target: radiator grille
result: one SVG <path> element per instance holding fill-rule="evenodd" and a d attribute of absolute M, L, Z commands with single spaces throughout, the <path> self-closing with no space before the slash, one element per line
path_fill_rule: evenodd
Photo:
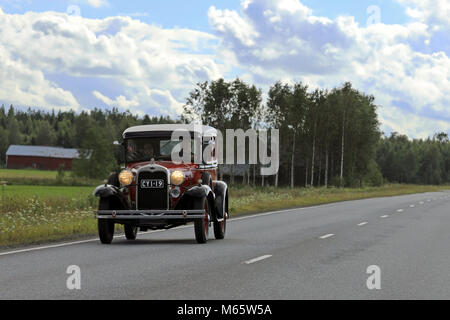
<path fill-rule="evenodd" d="M 138 188 L 137 197 L 138 209 L 143 210 L 164 210 L 168 209 L 168 201 L 167 172 L 152 172 L 144 171 L 139 173 L 138 179 L 137 190 Z M 159 179 L 164 181 L 164 186 L 161 188 L 142 188 L 141 183 L 142 179 L 159 180 Z"/>

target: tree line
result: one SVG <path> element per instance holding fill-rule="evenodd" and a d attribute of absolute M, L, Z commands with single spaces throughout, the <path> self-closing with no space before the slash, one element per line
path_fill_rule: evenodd
<path fill-rule="evenodd" d="M 425 139 L 415 139 L 411 140 L 406 136 L 394 132 L 388 137 L 383 137 L 378 145 L 376 159 L 386 180 L 399 183 L 422 184 L 431 184 L 436 185 L 450 183 L 450 146 L 448 134 L 443 132 L 435 134 L 432 138 Z"/>
<path fill-rule="evenodd" d="M 347 83 L 330 91 L 318 89 L 309 90 L 308 86 L 302 83 L 289 84 L 277 82 L 269 90 L 266 104 L 262 102 L 262 91 L 254 86 L 246 84 L 239 79 L 229 82 L 220 79 L 216 81 L 200 83 L 190 94 L 184 108 L 183 121 L 188 122 L 198 119 L 223 131 L 230 128 L 240 128 L 244 130 L 251 128 L 266 127 L 278 128 L 280 132 L 280 171 L 273 177 L 268 177 L 266 181 L 261 177 L 261 184 L 269 183 L 276 186 L 280 184 L 293 186 L 324 186 L 333 185 L 337 186 L 371 184 L 381 184 L 383 179 L 375 161 L 376 146 L 381 134 L 373 97 L 360 92 Z M 254 172 L 247 170 L 248 177 Z"/>
<path fill-rule="evenodd" d="M 116 149 L 112 142 L 120 139 L 124 130 L 131 126 L 151 124 L 159 124 L 180 122 L 165 116 L 153 117 L 146 115 L 141 117 L 128 111 L 120 112 L 116 107 L 108 110 L 95 109 L 88 112 L 84 111 L 78 113 L 71 111 L 46 112 L 41 110 L 32 110 L 22 111 L 10 106 L 8 111 L 3 104 L 0 108 L 0 165 L 5 165 L 6 159 L 6 151 L 10 145 L 27 145 L 54 146 L 79 149 L 82 159 L 73 163 L 73 172 L 74 176 L 103 179 L 117 167 L 115 153 Z M 88 160 L 86 150 L 91 150 Z"/>
<path fill-rule="evenodd" d="M 234 166 L 221 166 L 219 171 L 230 183 L 241 177 L 241 182 L 250 184 L 316 187 L 321 186 L 347 186 L 380 185 L 385 182 L 441 184 L 450 182 L 450 143 L 446 133 L 436 133 L 433 138 L 412 140 L 405 136 L 393 133 L 387 138 L 381 131 L 374 97 L 356 89 L 348 82 L 331 90 L 311 89 L 306 84 L 299 82 L 293 84 L 278 82 L 272 85 L 264 98 L 262 90 L 239 79 L 228 81 L 218 79 L 197 84 L 189 94 L 181 118 L 138 116 L 128 111 L 122 112 L 115 108 L 107 110 L 96 109 L 79 113 L 72 111 L 47 112 L 29 109 L 25 111 L 16 110 L 13 106 L 0 108 L 0 163 L 5 164 L 5 152 L 10 144 L 45 145 L 92 150 L 91 158 L 74 162 L 74 175 L 95 178 L 103 178 L 116 167 L 112 141 L 120 139 L 122 131 L 130 126 L 146 124 L 176 123 L 200 121 L 224 132 L 228 129 L 278 128 L 280 135 L 280 169 L 277 175 L 269 177 L 259 176 L 258 166 L 246 166 L 237 173 Z"/>

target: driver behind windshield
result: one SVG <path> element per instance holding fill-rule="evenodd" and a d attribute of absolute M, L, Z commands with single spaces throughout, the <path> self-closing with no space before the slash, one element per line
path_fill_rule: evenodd
<path fill-rule="evenodd" d="M 145 143 L 143 149 L 143 155 L 145 159 L 150 159 L 154 158 L 154 151 L 153 147 L 151 143 Z"/>

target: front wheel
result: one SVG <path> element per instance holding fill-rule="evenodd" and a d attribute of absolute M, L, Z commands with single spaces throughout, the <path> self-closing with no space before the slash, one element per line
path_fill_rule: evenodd
<path fill-rule="evenodd" d="M 216 239 L 219 240 L 223 239 L 225 238 L 226 226 L 226 219 L 227 221 L 226 214 L 225 213 L 224 219 L 223 217 L 222 221 L 214 221 L 213 225 L 214 227 L 214 234 Z"/>
<path fill-rule="evenodd" d="M 102 244 L 111 244 L 114 234 L 114 222 L 106 219 L 98 219 L 98 232 L 100 240 Z M 101 198 L 99 202 L 99 210 L 109 210 L 109 203 L 108 199 Z"/>
<path fill-rule="evenodd" d="M 127 240 L 135 240 L 137 236 L 138 229 L 139 228 L 134 226 L 128 225 L 124 225 L 125 235 Z"/>
<path fill-rule="evenodd" d="M 114 223 L 111 221 L 104 219 L 98 219 L 98 231 L 100 240 L 102 244 L 111 244 L 114 234 Z"/>
<path fill-rule="evenodd" d="M 223 206 L 223 217 L 221 221 L 214 221 L 214 233 L 216 240 L 220 240 L 225 238 L 227 219 L 228 219 L 228 196 L 229 195 L 225 194 L 225 198 L 223 195 L 217 196 L 216 201 L 221 204 L 223 200 L 224 201 Z"/>
<path fill-rule="evenodd" d="M 203 209 L 204 211 L 204 218 L 202 219 L 197 219 L 194 221 L 195 237 L 197 242 L 201 244 L 206 243 L 208 239 L 209 231 L 209 225 L 210 207 L 207 199 L 205 198 L 200 201 L 196 202 L 195 209 Z"/>

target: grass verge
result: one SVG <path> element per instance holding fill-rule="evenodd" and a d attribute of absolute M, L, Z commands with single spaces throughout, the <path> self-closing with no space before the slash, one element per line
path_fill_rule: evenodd
<path fill-rule="evenodd" d="M 304 207 L 337 202 L 369 198 L 394 196 L 419 193 L 440 191 L 450 189 L 450 186 L 429 186 L 413 185 L 389 184 L 379 187 L 349 188 L 281 188 L 267 187 L 263 188 L 259 187 L 255 188 L 243 187 L 232 188 L 230 192 L 230 211 L 234 216 L 244 214 L 248 214 L 300 207 Z"/>
<path fill-rule="evenodd" d="M 14 186 L 6 186 L 0 205 L 0 247 L 6 247 L 55 241 L 65 239 L 73 239 L 97 235 L 97 225 L 93 213 L 97 205 L 97 200 L 92 195 L 93 187 L 60 187 L 38 186 Z M 368 187 L 356 189 L 320 188 L 309 189 L 301 188 L 294 189 L 286 188 L 235 186 L 230 189 L 230 212 L 232 217 L 240 215 L 284 209 L 317 205 L 335 202 L 368 198 L 392 196 L 417 193 L 440 191 L 450 187 L 406 185 L 387 185 L 380 187 Z M 116 230 L 122 230 L 118 225 Z"/>

